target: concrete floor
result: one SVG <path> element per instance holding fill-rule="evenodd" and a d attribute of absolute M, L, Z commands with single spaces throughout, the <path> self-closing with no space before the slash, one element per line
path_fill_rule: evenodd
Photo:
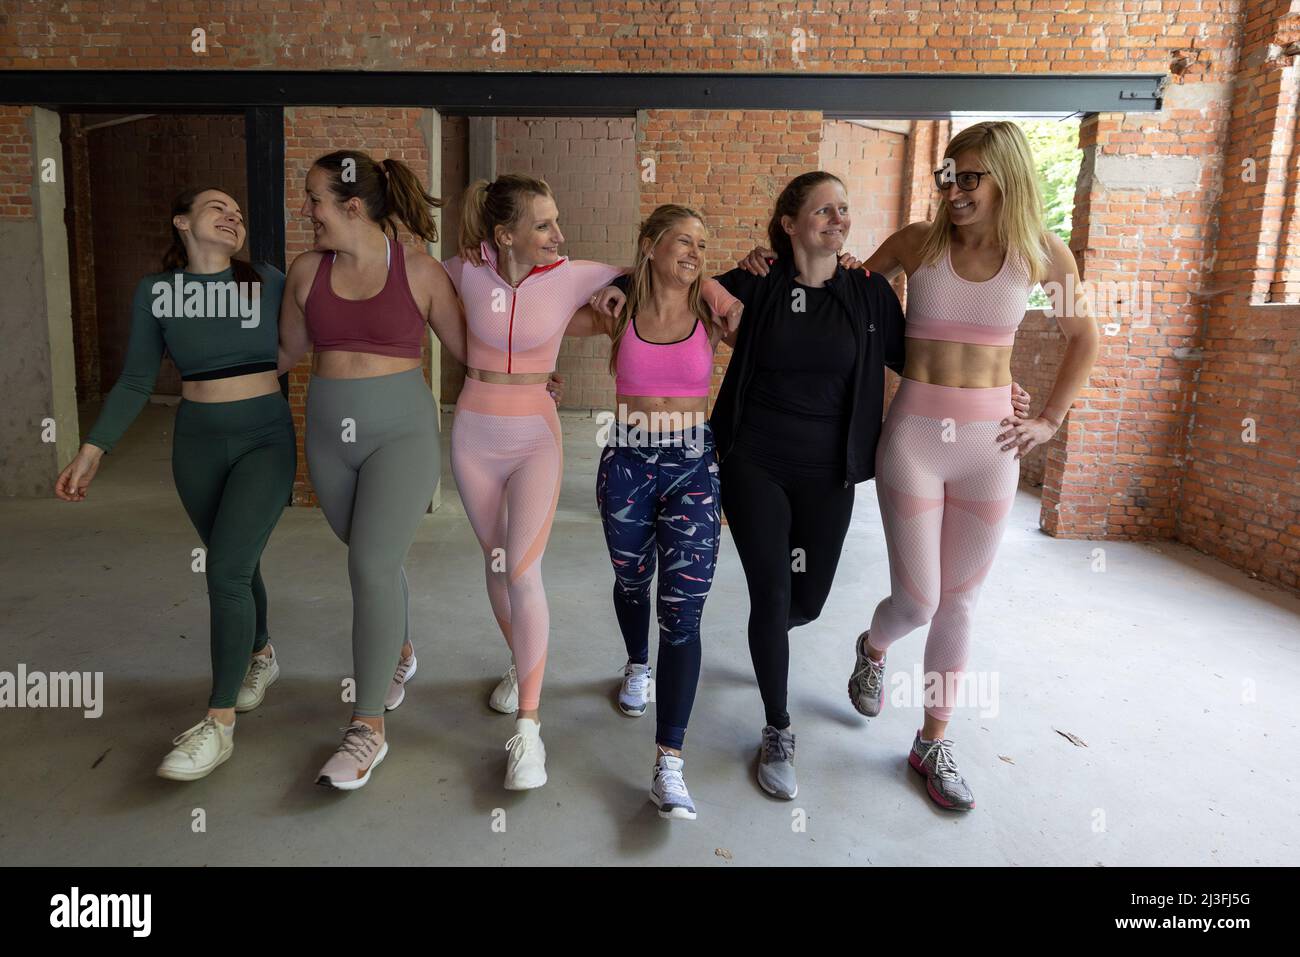
<path fill-rule="evenodd" d="M 920 709 L 890 707 L 870 723 L 852 711 L 845 694 L 853 641 L 887 587 L 887 566 L 872 483 L 862 486 L 836 584 L 822 620 L 793 633 L 790 708 L 798 738 L 799 797 L 791 803 L 770 799 L 753 782 L 754 753 L 763 719 L 744 636 L 747 605 L 739 562 L 728 538 L 704 619 L 704 671 L 688 741 L 686 775 L 700 812 L 697 822 L 662 822 L 647 800 L 654 719 L 627 720 L 613 705 L 623 654 L 608 594 L 612 579 L 593 502 L 597 424 L 585 415 L 564 415 L 567 474 L 545 567 L 553 632 L 542 716 L 551 782 L 523 795 L 500 787 L 512 720 L 488 710 L 484 699 L 509 659 L 486 604 L 478 549 L 446 471 L 443 507 L 424 521 L 408 561 L 419 666 L 403 707 L 389 717 L 390 756 L 365 789 L 346 795 L 313 786 L 314 772 L 336 746 L 347 714 L 337 690 L 350 671 L 350 601 L 343 550 L 315 509 L 286 510 L 264 558 L 273 636 L 285 671 L 260 709 L 239 718 L 235 757 L 204 781 L 180 785 L 152 775 L 171 738 L 201 717 L 208 687 L 207 608 L 203 577 L 190 572 L 190 549 L 198 543 L 175 494 L 169 468 L 171 410 L 151 406 L 103 468 L 86 502 L 0 501 L 0 601 L 4 610 L 1 669 L 104 671 L 106 706 L 98 720 L 60 709 L 0 711 L 0 861 L 9 864 L 757 864 L 1156 865 L 1300 863 L 1300 822 L 1294 812 L 1300 744 L 1300 599 L 1178 545 L 1105 544 L 1105 573 L 1091 571 L 1094 542 L 1053 540 L 1037 531 L 1038 497 L 1020 492 L 1000 556 L 984 589 L 973 668 L 999 678 L 998 714 L 959 711 L 949 732 L 980 806 L 964 817 L 938 811 L 904 761 Z M 890 669 L 909 674 L 922 657 L 923 631 L 895 645 Z M 191 829 L 201 807 L 207 831 Z"/>

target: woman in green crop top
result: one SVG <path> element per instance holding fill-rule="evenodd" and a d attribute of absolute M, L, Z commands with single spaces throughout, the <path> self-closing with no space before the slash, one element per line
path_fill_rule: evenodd
<path fill-rule="evenodd" d="M 191 781 L 205 776 L 232 755 L 235 712 L 255 709 L 280 671 L 267 633 L 267 598 L 259 567 L 261 555 L 289 497 L 296 469 L 296 446 L 291 415 L 277 380 L 278 316 L 285 276 L 275 267 L 232 260 L 247 238 L 242 214 L 234 198 L 219 189 L 205 188 L 182 192 L 172 207 L 172 244 L 163 257 L 163 272 L 143 278 L 136 289 L 126 363 L 84 445 L 56 481 L 56 496 L 70 502 L 82 501 L 101 461 L 137 417 L 153 390 L 164 349 L 183 374 L 182 400 L 177 410 L 173 443 L 173 472 L 179 496 L 205 547 L 205 568 L 209 594 L 213 685 L 205 719 L 178 736 L 157 771 L 160 777 Z"/>

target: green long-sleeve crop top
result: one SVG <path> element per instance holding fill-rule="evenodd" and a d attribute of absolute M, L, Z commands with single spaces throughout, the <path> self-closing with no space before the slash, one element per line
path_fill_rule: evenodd
<path fill-rule="evenodd" d="M 286 276 L 268 264 L 256 264 L 260 295 L 234 281 L 232 267 L 215 274 L 172 272 L 148 275 L 138 283 L 133 302 L 129 344 L 122 373 L 106 398 L 100 414 L 85 441 L 109 452 L 145 406 L 156 382 L 164 349 L 169 353 L 185 381 L 214 379 L 276 369 L 278 354 L 278 313 Z"/>

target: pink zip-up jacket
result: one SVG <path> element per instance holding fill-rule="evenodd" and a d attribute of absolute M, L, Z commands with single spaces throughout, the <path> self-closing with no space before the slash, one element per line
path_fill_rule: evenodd
<path fill-rule="evenodd" d="M 574 313 L 625 270 L 618 267 L 592 261 L 561 258 L 552 264 L 536 267 L 514 288 L 498 273 L 496 248 L 485 241 L 479 249 L 484 264 L 475 268 L 458 256 L 442 262 L 465 307 L 467 319 L 467 366 L 481 370 L 508 373 L 553 372 L 564 333 Z M 718 315 L 724 315 L 735 301 L 716 280 L 705 280 L 701 292 L 710 308 Z"/>

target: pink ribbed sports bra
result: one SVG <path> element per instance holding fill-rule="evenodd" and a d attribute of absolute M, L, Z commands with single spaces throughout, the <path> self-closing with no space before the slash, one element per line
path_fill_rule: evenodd
<path fill-rule="evenodd" d="M 616 393 L 620 395 L 666 397 L 696 397 L 709 395 L 713 358 L 713 350 L 707 328 L 697 319 L 691 334 L 683 339 L 667 343 L 653 343 L 640 338 L 633 319 L 621 338 L 616 363 Z"/>
<path fill-rule="evenodd" d="M 362 300 L 346 300 L 333 292 L 330 281 L 334 254 L 322 255 L 304 309 L 307 330 L 315 352 L 332 350 L 351 351 L 406 358 L 421 358 L 425 332 L 425 320 L 409 288 L 402 245 L 388 238 L 391 258 L 385 285 L 376 296 Z"/>
<path fill-rule="evenodd" d="M 1026 313 L 1030 291 L 1028 267 L 1021 257 L 1008 251 L 999 272 L 988 280 L 979 282 L 967 280 L 959 276 L 951 266 L 951 245 L 947 254 L 935 262 L 922 265 L 907 279 L 906 337 L 983 345 L 1006 346 L 1013 344 L 1016 332 Z"/>

